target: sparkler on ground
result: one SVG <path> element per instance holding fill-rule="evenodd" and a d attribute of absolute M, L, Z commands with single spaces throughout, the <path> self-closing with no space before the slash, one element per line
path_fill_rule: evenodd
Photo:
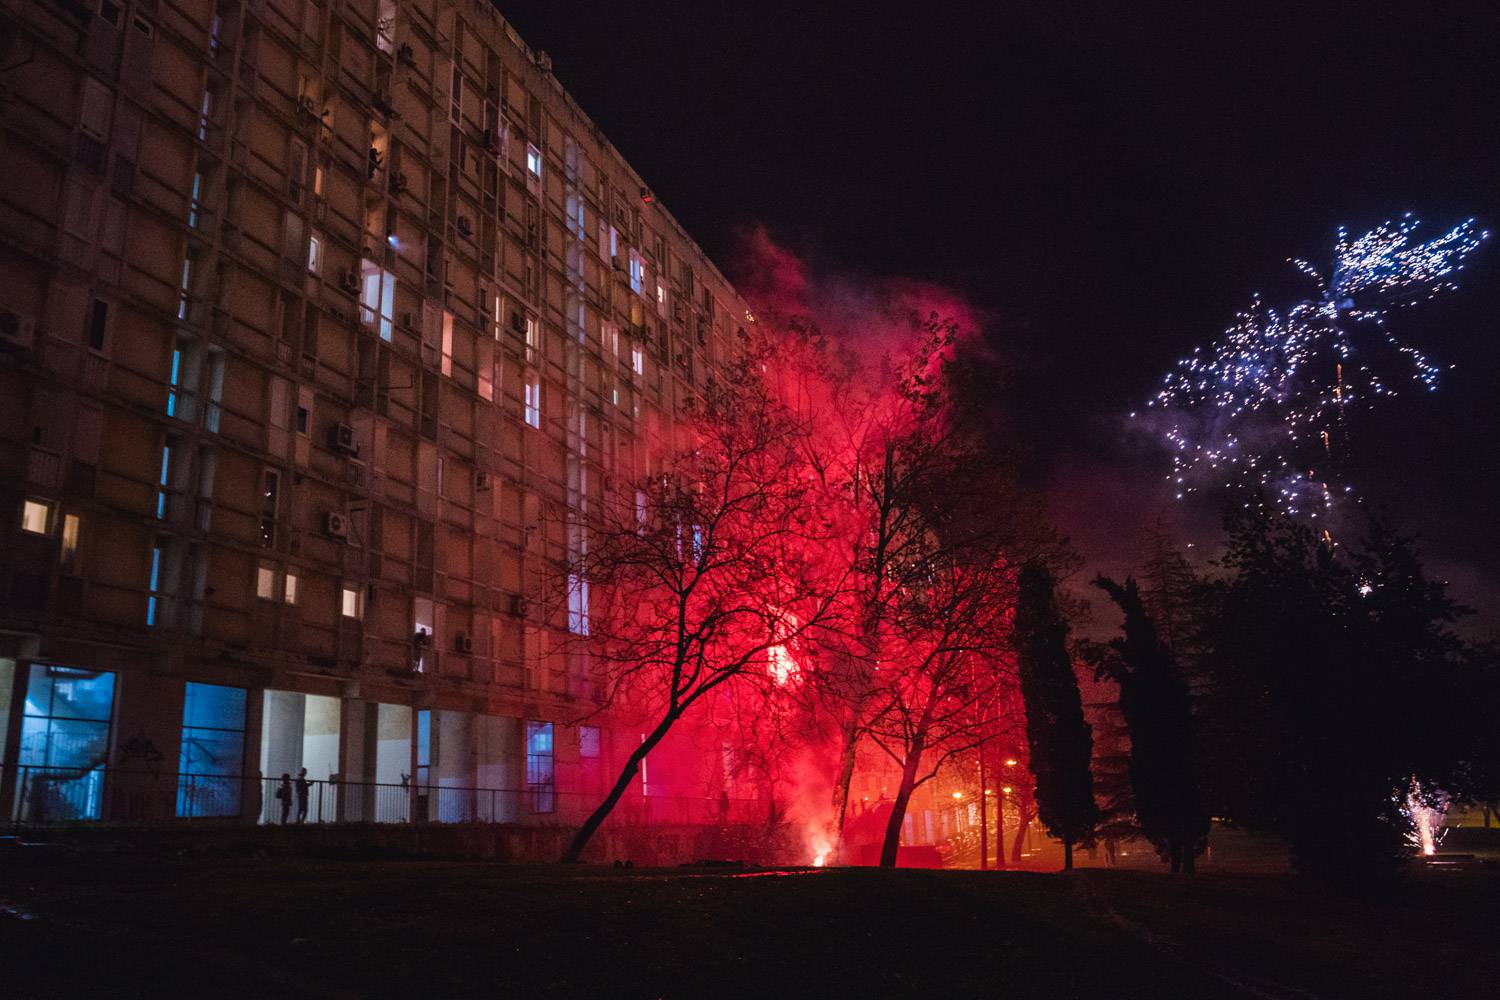
<path fill-rule="evenodd" d="M 1174 458 L 1171 475 L 1178 498 L 1217 485 L 1254 487 L 1291 514 L 1327 512 L 1340 496 L 1351 496 L 1355 488 L 1335 475 L 1344 413 L 1350 405 L 1371 405 L 1376 397 L 1397 395 L 1397 389 L 1372 366 L 1371 356 L 1382 344 L 1396 351 L 1407 363 L 1411 380 L 1426 390 L 1436 390 L 1441 369 L 1420 350 L 1399 340 L 1387 322 L 1392 314 L 1456 288 L 1456 272 L 1489 235 L 1469 219 L 1427 243 L 1414 239 L 1420 221 L 1408 214 L 1399 221 L 1389 221 L 1354 239 L 1340 228 L 1330 271 L 1326 275 L 1304 260 L 1290 261 L 1317 284 L 1318 296 L 1277 311 L 1257 297 L 1217 341 L 1179 361 L 1147 407 L 1165 414 L 1165 438 Z"/>

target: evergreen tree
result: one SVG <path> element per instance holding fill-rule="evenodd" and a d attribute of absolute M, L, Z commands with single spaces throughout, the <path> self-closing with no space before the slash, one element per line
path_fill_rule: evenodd
<path fill-rule="evenodd" d="M 1065 868 L 1071 870 L 1073 844 L 1090 841 L 1100 815 L 1093 796 L 1091 770 L 1092 732 L 1083 715 L 1081 695 L 1067 646 L 1069 626 L 1057 606 L 1054 581 L 1048 570 L 1033 561 L 1021 568 L 1014 626 L 1021 691 L 1025 706 L 1030 767 L 1035 777 L 1035 793 L 1040 819 L 1052 834 L 1064 842 Z"/>
<path fill-rule="evenodd" d="M 1095 584 L 1107 593 L 1124 614 L 1123 637 L 1110 641 L 1109 654 L 1099 658 L 1100 672 L 1120 684 L 1120 705 L 1130 734 L 1130 773 L 1137 817 L 1143 831 L 1174 872 L 1194 870 L 1194 859 L 1206 847 L 1209 822 L 1202 802 L 1195 773 L 1196 755 L 1189 691 L 1170 652 L 1161 639 L 1134 580 L 1128 577 L 1123 586 L 1101 575 Z"/>
<path fill-rule="evenodd" d="M 1461 612 L 1439 583 L 1428 580 L 1410 541 L 1378 525 L 1353 553 L 1299 524 L 1253 505 L 1230 516 L 1228 549 L 1222 563 L 1230 574 L 1217 585 L 1206 654 L 1212 677 L 1211 705 L 1215 810 L 1243 825 L 1272 829 L 1289 838 L 1301 869 L 1342 880 L 1363 881 L 1404 856 L 1407 825 L 1398 807 L 1412 781 L 1447 788 L 1460 781 L 1463 750 L 1454 740 L 1449 704 L 1461 676 L 1461 647 L 1447 626 Z"/>

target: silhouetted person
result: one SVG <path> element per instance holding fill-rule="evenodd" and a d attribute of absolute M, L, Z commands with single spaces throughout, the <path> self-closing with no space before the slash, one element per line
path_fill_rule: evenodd
<path fill-rule="evenodd" d="M 312 783 L 307 777 L 307 769 L 303 767 L 299 769 L 295 784 L 297 811 L 296 823 L 301 824 L 306 821 L 309 807 L 309 794 Z"/>
<path fill-rule="evenodd" d="M 283 826 L 288 823 L 292 796 L 291 774 L 283 773 L 274 796 L 280 801 L 280 822 Z"/>
<path fill-rule="evenodd" d="M 371 147 L 368 152 L 368 178 L 373 179 L 382 165 L 382 156 L 379 150 L 375 147 Z"/>

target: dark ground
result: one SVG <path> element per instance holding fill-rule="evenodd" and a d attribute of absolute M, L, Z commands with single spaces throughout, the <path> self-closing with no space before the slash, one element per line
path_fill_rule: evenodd
<path fill-rule="evenodd" d="M 1291 876 L 1203 874 L 1190 878 L 1126 871 L 1084 871 L 1073 876 L 853 869 L 733 878 L 689 869 L 667 871 L 507 866 L 466 862 L 227 857 L 167 858 L 15 848 L 0 853 L 0 997 L 408 996 L 724 997 L 733 996 L 1153 997 L 1493 997 L 1500 971 L 1493 929 L 1500 924 L 1500 875 L 1491 870 L 1413 872 L 1389 897 L 1358 899 L 1322 893 Z M 7 905 L 32 915 L 28 921 L 3 913 Z"/>

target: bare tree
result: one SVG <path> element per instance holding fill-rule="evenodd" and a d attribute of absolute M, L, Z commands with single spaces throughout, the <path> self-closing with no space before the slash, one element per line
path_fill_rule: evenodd
<path fill-rule="evenodd" d="M 765 348 L 747 344 L 745 358 L 725 371 L 678 430 L 682 444 L 661 471 L 609 492 L 585 525 L 587 546 L 567 569 L 571 607 L 588 606 L 585 620 L 571 614 L 573 633 L 587 632 L 586 645 L 605 681 L 606 704 L 624 704 L 656 721 L 632 751 L 611 788 L 568 845 L 562 860 L 575 862 L 637 775 L 642 761 L 684 715 L 712 692 L 734 685 L 774 685 L 773 650 L 812 648 L 819 633 L 834 630 L 847 566 L 827 553 L 835 534 L 819 504 L 817 484 L 804 456 L 807 427 L 773 392 L 764 377 L 771 360 Z M 576 597 L 586 586 L 588 600 Z"/>
<path fill-rule="evenodd" d="M 1000 710 L 1007 702 L 1002 693 L 1015 684 L 1015 672 L 1006 645 L 1015 592 L 1014 574 L 999 560 L 962 562 L 945 555 L 927 562 L 925 586 L 906 585 L 900 601 L 887 608 L 882 650 L 865 729 L 868 736 L 899 767 L 901 778 L 881 850 L 881 867 L 895 866 L 902 824 L 913 792 L 935 776 L 948 759 L 972 750 L 1014 725 L 1014 719 Z"/>

